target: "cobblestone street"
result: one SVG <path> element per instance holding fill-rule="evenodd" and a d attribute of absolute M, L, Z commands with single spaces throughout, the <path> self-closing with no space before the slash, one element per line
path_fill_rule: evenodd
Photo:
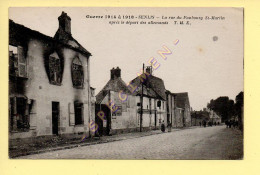
<path fill-rule="evenodd" d="M 79 147 L 71 149 L 62 150 L 26 156 L 17 158 L 32 159 L 108 159 L 243 159 L 243 137 L 241 132 L 235 129 L 224 128 L 226 126 L 214 126 L 214 127 L 186 129 L 172 132 L 136 138 L 129 139 L 94 145 Z"/>

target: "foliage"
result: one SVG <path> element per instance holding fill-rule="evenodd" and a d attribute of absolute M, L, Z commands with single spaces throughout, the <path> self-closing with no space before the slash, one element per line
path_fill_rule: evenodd
<path fill-rule="evenodd" d="M 240 92 L 236 97 L 236 103 L 233 102 L 235 101 L 226 96 L 222 97 L 218 97 L 218 98 L 214 100 L 213 98 L 207 105 L 208 108 L 214 111 L 219 115 L 222 117 L 222 121 L 224 121 L 228 120 L 233 116 L 237 116 L 241 119 L 242 114 L 243 100 L 243 92 Z"/>
<path fill-rule="evenodd" d="M 222 117 L 222 121 L 226 121 L 227 120 L 231 117 L 233 116 L 234 112 L 234 101 L 229 99 L 229 97 L 218 97 L 218 98 L 214 100 L 212 99 L 210 102 L 210 103 L 206 106 L 210 109 L 214 111 L 219 115 Z"/>

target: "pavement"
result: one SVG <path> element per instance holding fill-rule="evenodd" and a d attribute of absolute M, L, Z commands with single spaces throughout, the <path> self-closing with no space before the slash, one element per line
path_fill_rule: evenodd
<path fill-rule="evenodd" d="M 43 153 L 47 152 L 73 148 L 77 147 L 93 145 L 111 142 L 123 140 L 127 139 L 131 139 L 141 137 L 158 134 L 162 134 L 161 130 L 150 130 L 150 131 L 126 133 L 109 136 L 96 137 L 84 139 L 84 141 L 80 140 L 83 138 L 76 138 L 70 139 L 62 138 L 57 136 L 50 139 L 46 141 L 36 139 L 35 142 L 29 143 L 25 142 L 24 144 L 22 140 L 17 144 L 13 145 L 10 144 L 9 153 L 9 157 L 12 158 L 28 155 L 35 154 Z M 172 129 L 172 132 L 190 128 L 198 127 L 196 126 L 193 127 L 182 128 L 178 128 Z"/>
<path fill-rule="evenodd" d="M 194 160 L 200 159 L 203 160 L 207 160 L 211 159 L 216 160 L 232 160 L 243 159 L 243 134 L 239 130 L 231 128 L 227 128 L 224 126 L 215 126 L 203 128 L 198 127 L 178 130 L 173 130 L 170 132 L 163 133 L 159 131 L 153 131 L 145 133 L 131 133 L 123 135 L 113 136 L 108 139 L 103 138 L 98 142 L 96 144 L 82 145 L 69 149 L 65 149 L 26 156 L 18 157 L 20 159 L 152 159 L 187 160 L 185 159 Z"/>

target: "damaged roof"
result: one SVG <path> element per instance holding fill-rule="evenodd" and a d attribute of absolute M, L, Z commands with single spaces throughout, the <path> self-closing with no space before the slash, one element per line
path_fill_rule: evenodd
<path fill-rule="evenodd" d="M 50 41 L 50 42 L 60 44 L 66 47 L 81 53 L 87 56 L 87 57 L 91 56 L 91 53 L 89 52 L 73 38 L 71 34 L 66 34 L 61 30 L 59 28 L 54 37 L 51 37 L 43 34 L 38 31 L 30 29 L 31 28 L 26 27 L 23 25 L 16 23 L 12 20 L 9 19 L 9 43 L 13 45 L 17 45 L 17 43 L 20 43 L 27 44 L 30 38 L 35 38 Z M 65 39 L 60 39 L 60 38 L 64 38 Z"/>
<path fill-rule="evenodd" d="M 72 48 L 76 49 L 82 53 L 89 55 L 91 55 L 82 45 L 78 43 L 78 41 L 72 37 L 72 35 L 66 32 L 59 28 L 56 33 L 54 37 L 54 40 L 58 41 L 66 45 L 71 47 Z"/>

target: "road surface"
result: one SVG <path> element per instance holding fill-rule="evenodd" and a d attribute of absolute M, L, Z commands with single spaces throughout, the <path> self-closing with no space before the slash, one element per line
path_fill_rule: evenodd
<path fill-rule="evenodd" d="M 106 143 L 94 145 L 80 147 L 38 154 L 19 157 L 17 158 L 30 159 L 243 159 L 243 137 L 240 131 L 235 129 L 225 128 L 225 126 L 212 126 L 214 127 L 200 128 L 194 128 L 154 135 Z"/>

